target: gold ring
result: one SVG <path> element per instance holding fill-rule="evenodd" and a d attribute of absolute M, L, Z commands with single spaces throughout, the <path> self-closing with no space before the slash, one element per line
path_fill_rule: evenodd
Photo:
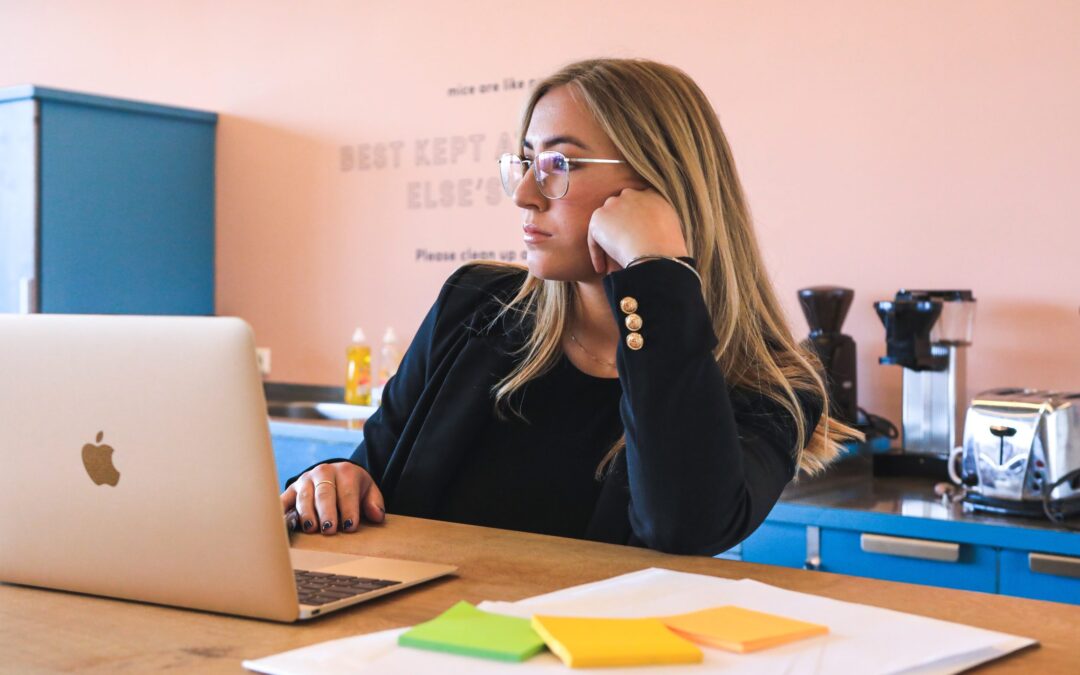
<path fill-rule="evenodd" d="M 317 491 L 318 487 L 323 484 L 328 484 L 336 488 L 334 481 L 325 480 L 321 480 L 316 482 L 313 487 L 313 491 Z"/>

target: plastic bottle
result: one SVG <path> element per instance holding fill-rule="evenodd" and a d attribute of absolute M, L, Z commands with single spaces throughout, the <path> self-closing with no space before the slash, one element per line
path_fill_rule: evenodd
<path fill-rule="evenodd" d="M 345 402 L 349 404 L 367 406 L 371 405 L 372 398 L 371 362 L 372 358 L 371 346 L 366 343 L 365 335 L 361 328 L 357 327 L 354 332 L 351 343 L 347 349 L 347 370 L 345 390 Z"/>
<path fill-rule="evenodd" d="M 383 390 L 387 382 L 396 372 L 401 359 L 401 355 L 398 346 L 396 333 L 392 327 L 387 327 L 383 337 L 379 358 L 376 382 L 373 392 L 374 405 L 380 405 Z"/>

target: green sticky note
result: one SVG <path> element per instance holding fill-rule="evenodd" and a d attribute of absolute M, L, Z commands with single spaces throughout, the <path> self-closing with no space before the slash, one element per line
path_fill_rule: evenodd
<path fill-rule="evenodd" d="M 399 636 L 398 645 L 504 661 L 524 661 L 544 648 L 544 642 L 531 626 L 529 620 L 485 612 L 462 600 L 434 619 L 417 625 Z"/>

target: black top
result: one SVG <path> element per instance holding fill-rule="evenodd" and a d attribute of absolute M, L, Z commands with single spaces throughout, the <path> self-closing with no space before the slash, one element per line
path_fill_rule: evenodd
<path fill-rule="evenodd" d="M 617 360 L 620 391 L 619 411 L 627 443 L 604 478 L 585 531 L 586 539 L 645 546 L 667 552 L 715 555 L 742 541 L 763 521 L 795 473 L 795 449 L 807 442 L 820 417 L 823 402 L 814 395 L 801 395 L 808 436 L 797 439 L 793 420 L 777 403 L 754 392 L 729 386 L 712 353 L 717 342 L 697 277 L 680 264 L 662 258 L 608 274 L 603 281 L 610 308 L 621 329 Z M 477 437 L 487 431 L 493 408 L 492 388 L 514 369 L 529 329 L 507 314 L 497 319 L 498 309 L 522 286 L 526 270 L 504 266 L 466 265 L 451 276 L 417 332 L 395 376 L 385 386 L 381 408 L 363 425 L 364 440 L 348 460 L 366 468 L 380 487 L 389 513 L 440 519 L 448 507 L 447 498 L 466 465 L 474 460 Z M 492 494 L 511 483 L 530 490 L 550 488 L 551 472 L 538 479 L 521 474 L 512 479 L 493 471 L 476 487 Z M 636 304 L 644 346 L 636 351 L 628 346 L 624 307 Z M 582 388 L 564 391 L 568 407 L 592 408 L 595 397 Z M 553 468 L 558 480 L 578 480 L 564 455 Z M 514 508 L 511 504 L 492 500 L 485 509 Z M 506 527 L 525 527 L 530 523 L 506 520 Z"/>
<path fill-rule="evenodd" d="M 584 537 L 603 484 L 595 476 L 601 460 L 623 432 L 619 409 L 621 387 L 618 378 L 598 378 L 583 373 L 564 356 L 544 375 L 526 384 L 520 395 L 513 398 L 524 418 L 510 413 L 501 418 L 493 414 L 475 440 L 450 483 L 438 518 L 464 523 L 578 538 Z"/>

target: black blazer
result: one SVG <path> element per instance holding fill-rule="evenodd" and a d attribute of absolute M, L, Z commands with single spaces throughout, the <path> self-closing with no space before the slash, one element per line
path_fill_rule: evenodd
<path fill-rule="evenodd" d="M 622 335 L 616 360 L 623 392 L 620 408 L 627 444 L 607 474 L 585 537 L 599 541 L 646 546 L 666 552 L 715 555 L 740 542 L 760 525 L 795 472 L 794 453 L 796 442 L 793 421 L 778 405 L 749 391 L 729 388 L 711 352 L 717 343 L 696 276 L 677 263 L 658 259 L 607 275 L 603 284 Z M 524 343 L 525 332 L 509 314 L 496 321 L 500 301 L 511 297 L 525 278 L 522 269 L 470 264 L 457 270 L 446 282 L 385 391 L 380 409 L 363 426 L 364 439 L 349 460 L 367 469 L 383 493 L 389 513 L 436 518 L 450 479 L 472 445 L 472 439 L 493 417 L 492 387 L 514 367 L 514 351 Z M 623 298 L 636 299 L 644 346 L 636 351 L 627 347 Z M 805 398 L 808 434 L 816 426 L 822 407 L 820 400 Z"/>

